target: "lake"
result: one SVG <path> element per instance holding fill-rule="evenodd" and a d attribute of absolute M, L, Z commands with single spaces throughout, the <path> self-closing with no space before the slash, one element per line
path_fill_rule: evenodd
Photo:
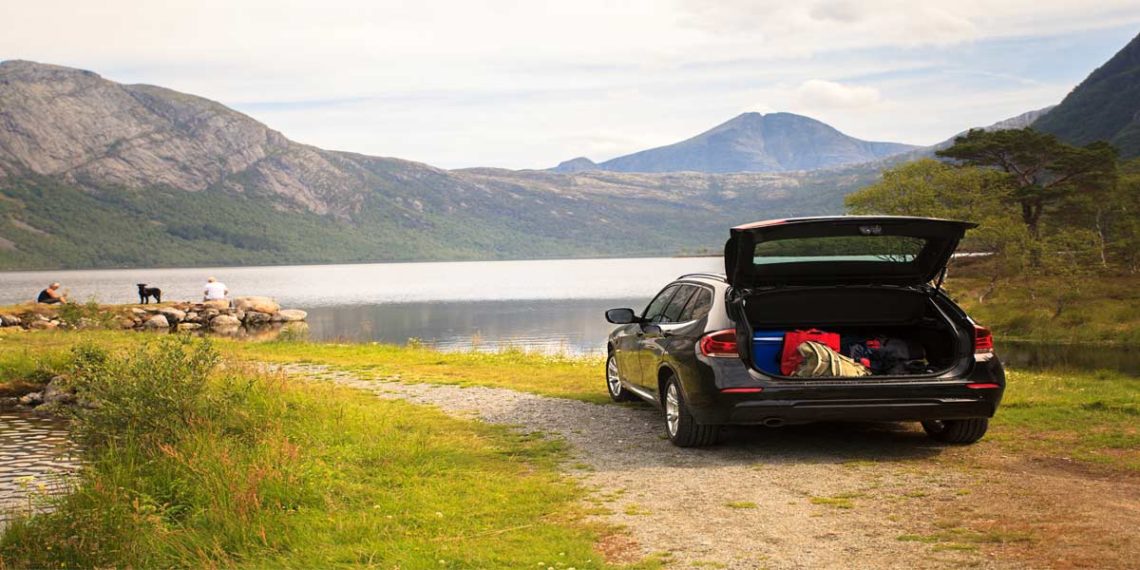
<path fill-rule="evenodd" d="M 594 353 L 603 350 L 605 339 L 612 327 L 602 316 L 607 308 L 630 307 L 640 310 L 664 284 L 684 273 L 724 271 L 721 257 L 657 258 L 359 264 L 348 265 L 12 272 L 0 273 L 0 305 L 28 301 L 51 281 L 60 281 L 73 300 L 95 299 L 109 303 L 137 302 L 137 282 L 163 288 L 165 300 L 198 300 L 206 277 L 213 276 L 228 285 L 232 295 L 266 295 L 276 298 L 284 307 L 308 310 L 310 339 L 403 344 L 411 337 L 446 350 L 519 348 L 541 352 Z M 1140 351 L 1001 342 L 998 338 L 998 350 L 1005 361 L 1020 369 L 1059 366 L 1115 369 L 1140 375 Z"/>

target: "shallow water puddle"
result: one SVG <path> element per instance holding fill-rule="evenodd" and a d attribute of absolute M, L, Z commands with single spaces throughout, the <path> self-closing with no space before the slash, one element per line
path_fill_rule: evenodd
<path fill-rule="evenodd" d="M 65 487 L 66 479 L 78 466 L 78 459 L 74 453 L 74 445 L 69 441 L 66 422 L 59 419 L 41 417 L 22 412 L 2 411 L 0 415 L 0 530 L 13 514 L 26 511 L 36 506 L 36 499 L 48 493 L 61 492 Z"/>

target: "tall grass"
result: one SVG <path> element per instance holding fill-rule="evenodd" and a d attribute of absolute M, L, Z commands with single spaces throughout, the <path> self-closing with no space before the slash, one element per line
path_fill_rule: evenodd
<path fill-rule="evenodd" d="M 592 547 L 596 533 L 579 522 L 574 504 L 582 491 L 556 473 L 560 443 L 448 417 L 437 411 L 320 384 L 301 383 L 232 366 L 219 370 L 217 350 L 206 341 L 163 336 L 135 349 L 109 351 L 88 342 L 72 350 L 71 381 L 95 406 L 76 414 L 75 431 L 82 444 L 85 465 L 74 492 L 59 500 L 54 512 L 16 521 L 0 539 L 0 567 L 320 567 L 350 565 L 413 568 L 494 567 L 535 567 L 541 561 L 585 568 L 603 565 Z"/>

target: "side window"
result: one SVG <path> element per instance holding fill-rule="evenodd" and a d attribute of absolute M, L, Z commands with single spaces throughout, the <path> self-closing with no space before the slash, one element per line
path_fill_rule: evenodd
<path fill-rule="evenodd" d="M 680 286 L 678 285 L 671 285 L 660 292 L 657 296 L 646 308 L 642 315 L 643 319 L 649 322 L 658 322 L 659 318 L 674 294 Z"/>
<path fill-rule="evenodd" d="M 695 292 L 696 287 L 691 285 L 682 285 L 680 289 L 674 296 L 669 304 L 665 309 L 659 322 L 664 323 L 672 323 L 681 322 L 679 318 L 690 299 Z"/>
<path fill-rule="evenodd" d="M 700 319 L 704 317 L 709 313 L 712 303 L 712 294 L 707 288 L 699 287 L 697 293 L 691 297 L 680 317 L 678 322 L 686 322 Z"/>

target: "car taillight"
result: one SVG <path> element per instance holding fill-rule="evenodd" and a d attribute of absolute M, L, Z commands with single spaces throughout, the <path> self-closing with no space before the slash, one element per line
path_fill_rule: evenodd
<path fill-rule="evenodd" d="M 975 354 L 992 354 L 994 349 L 993 338 L 990 329 L 986 327 L 974 325 L 974 342 Z"/>
<path fill-rule="evenodd" d="M 716 357 L 734 357 L 739 355 L 735 329 L 728 329 L 714 332 L 702 337 L 699 343 L 700 352 L 705 356 Z"/>

